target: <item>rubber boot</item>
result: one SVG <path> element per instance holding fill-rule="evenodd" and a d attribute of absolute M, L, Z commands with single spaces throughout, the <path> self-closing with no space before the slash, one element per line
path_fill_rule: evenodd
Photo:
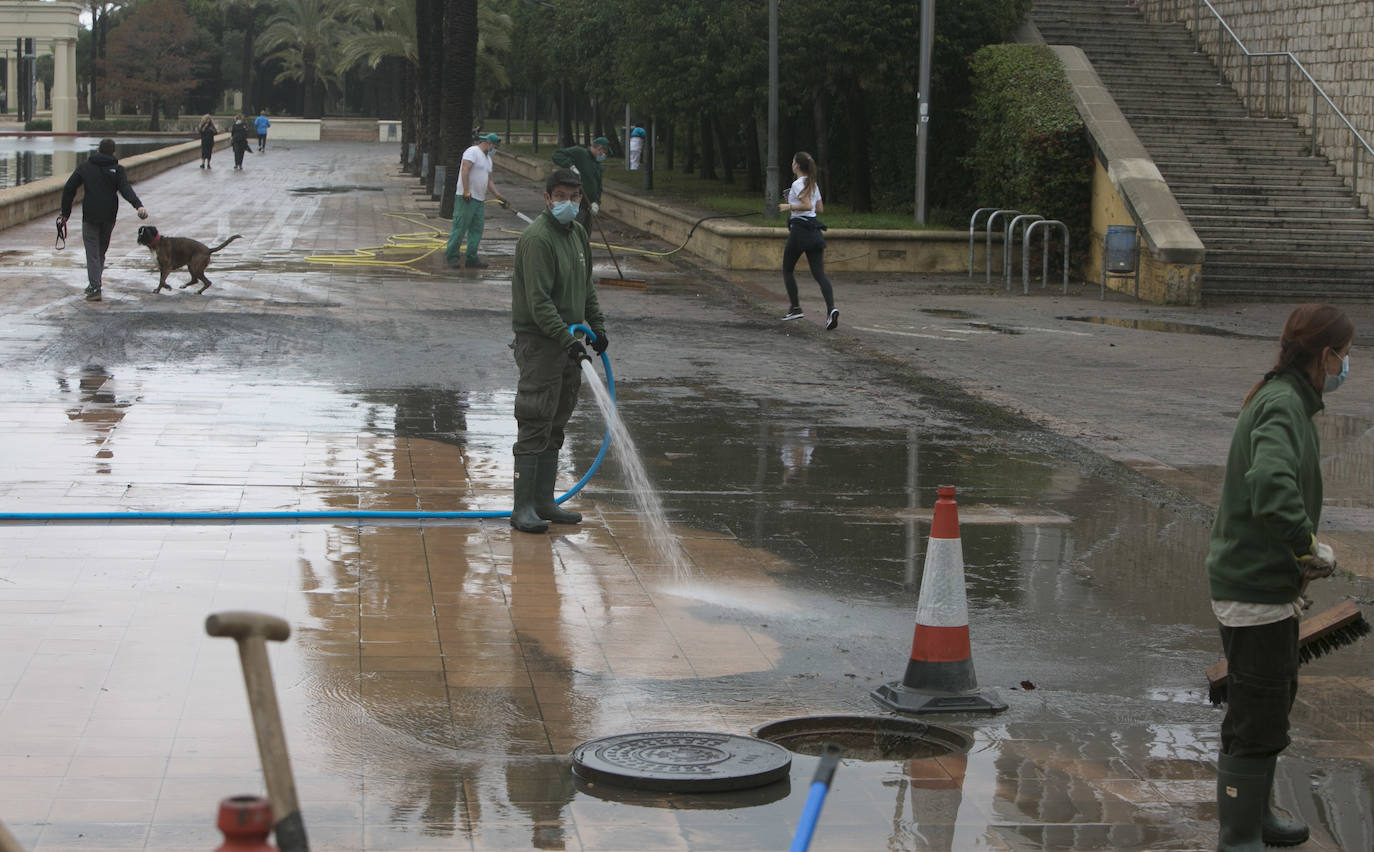
<path fill-rule="evenodd" d="M 554 494 L 557 474 L 559 450 L 547 450 L 537 455 L 538 463 L 536 481 L 538 485 L 535 497 L 535 509 L 539 518 L 559 524 L 578 524 L 582 519 L 582 514 L 564 510 L 555 502 Z"/>
<path fill-rule="evenodd" d="M 1261 832 L 1263 843 L 1270 846 L 1291 846 L 1303 844 L 1309 839 L 1310 834 L 1309 827 L 1299 819 L 1287 819 L 1279 816 L 1273 811 L 1270 801 L 1276 770 L 1277 757 L 1269 759 L 1266 771 L 1266 791 L 1261 826 Z"/>
<path fill-rule="evenodd" d="M 1218 760 L 1217 795 L 1219 830 L 1217 852 L 1262 852 L 1264 847 L 1261 832 L 1261 826 L 1269 792 L 1270 776 L 1266 774 L 1267 766 L 1271 768 L 1274 758 L 1239 758 L 1221 754 Z"/>
<path fill-rule="evenodd" d="M 515 454 L 514 459 L 514 505 L 509 519 L 510 526 L 520 531 L 530 533 L 545 533 L 548 528 L 548 523 L 540 518 L 535 509 L 535 504 L 537 489 L 537 472 L 539 456 L 531 454 Z"/>

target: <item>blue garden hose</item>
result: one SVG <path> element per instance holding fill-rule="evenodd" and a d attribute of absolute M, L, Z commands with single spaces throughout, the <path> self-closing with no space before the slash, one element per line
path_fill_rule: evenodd
<path fill-rule="evenodd" d="M 185 520 L 222 521 L 229 520 L 361 520 L 497 519 L 510 517 L 511 510 L 459 511 L 396 511 L 330 510 L 326 511 L 155 512 L 62 512 L 0 513 L 0 521 L 162 521 Z M 575 485 L 554 501 L 560 504 L 577 494 L 597 471 L 607 452 L 612 438 L 612 428 L 608 422 L 599 451 L 589 469 Z M 608 357 L 603 351 L 600 356 L 606 379 L 609 396 L 614 404 L 616 396 L 613 374 Z M 584 323 L 568 326 L 571 333 L 583 331 L 589 341 L 595 341 L 596 334 Z"/>
<path fill-rule="evenodd" d="M 789 852 L 807 852 L 826 796 L 842 753 L 841 747 L 833 743 L 824 743 L 820 761 L 815 772 L 806 803 L 790 848 Z"/>

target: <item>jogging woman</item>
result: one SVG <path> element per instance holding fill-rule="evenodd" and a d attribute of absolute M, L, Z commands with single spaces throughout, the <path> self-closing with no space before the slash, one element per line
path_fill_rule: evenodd
<path fill-rule="evenodd" d="M 795 179 L 787 193 L 787 200 L 779 203 L 779 211 L 789 211 L 788 236 L 784 249 L 782 271 L 790 307 L 781 320 L 788 321 L 802 318 L 804 314 L 800 306 L 794 271 L 797 262 L 804 252 L 807 258 L 811 273 L 819 286 L 826 304 L 827 317 L 826 330 L 837 328 L 839 312 L 835 307 L 831 283 L 824 271 L 824 227 L 817 217 L 824 210 L 818 181 L 818 168 L 812 156 L 805 152 L 797 152 L 791 164 Z"/>

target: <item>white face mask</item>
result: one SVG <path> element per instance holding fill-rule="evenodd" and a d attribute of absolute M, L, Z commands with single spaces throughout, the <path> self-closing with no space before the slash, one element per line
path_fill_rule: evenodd
<path fill-rule="evenodd" d="M 553 216 L 560 224 L 567 225 L 573 221 L 579 212 L 580 206 L 579 202 L 567 201 L 560 201 L 553 203 L 550 209 Z"/>
<path fill-rule="evenodd" d="M 1340 373 L 1335 375 L 1326 375 L 1323 388 L 1323 393 L 1335 391 L 1348 379 L 1349 369 L 1349 355 L 1342 356 L 1342 368 Z"/>

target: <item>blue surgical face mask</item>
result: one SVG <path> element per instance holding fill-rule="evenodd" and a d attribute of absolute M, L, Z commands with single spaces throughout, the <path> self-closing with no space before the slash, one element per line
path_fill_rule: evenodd
<path fill-rule="evenodd" d="M 596 158 L 597 162 L 601 162 L 605 160 L 607 155 L 604 153 L 600 153 Z"/>
<path fill-rule="evenodd" d="M 1348 377 L 1349 371 L 1349 355 L 1342 357 L 1342 368 L 1340 373 L 1336 375 L 1326 375 L 1324 383 L 1323 392 L 1331 392 L 1337 390 L 1345 381 Z"/>
<path fill-rule="evenodd" d="M 579 203 L 571 201 L 558 201 L 553 204 L 551 211 L 554 218 L 561 224 L 566 225 L 572 222 L 578 214 L 580 207 Z"/>

